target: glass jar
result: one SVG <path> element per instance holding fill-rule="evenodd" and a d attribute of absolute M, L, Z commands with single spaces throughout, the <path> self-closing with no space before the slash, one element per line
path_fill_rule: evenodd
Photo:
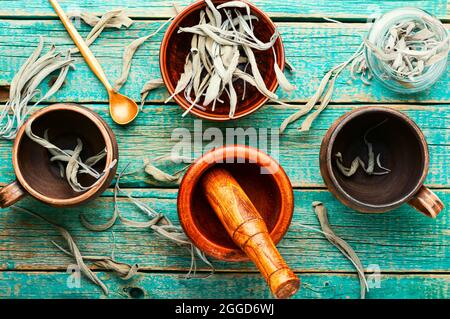
<path fill-rule="evenodd" d="M 426 67 L 421 74 L 410 78 L 398 75 L 392 67 L 387 63 L 378 58 L 367 46 L 365 50 L 365 55 L 368 66 L 373 74 L 374 78 L 390 89 L 396 92 L 406 94 L 420 92 L 432 86 L 441 76 L 446 71 L 447 67 L 448 56 L 438 62 Z M 417 8 L 408 7 L 395 9 L 386 13 L 376 20 L 369 31 L 367 40 L 377 47 L 381 49 L 385 47 L 385 42 L 389 34 L 389 30 L 397 24 L 412 21 L 420 21 L 427 20 L 427 26 L 434 32 L 439 41 L 447 40 L 446 46 L 449 47 L 447 30 L 439 20 L 427 12 Z"/>

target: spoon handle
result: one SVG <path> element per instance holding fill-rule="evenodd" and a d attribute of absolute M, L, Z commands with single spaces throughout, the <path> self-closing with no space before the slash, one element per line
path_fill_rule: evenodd
<path fill-rule="evenodd" d="M 59 17 L 66 29 L 86 61 L 90 68 L 93 72 L 103 84 L 108 91 L 109 92 L 113 90 L 113 89 L 106 76 L 101 66 L 83 39 L 62 9 L 57 0 L 49 0 L 55 11 Z"/>

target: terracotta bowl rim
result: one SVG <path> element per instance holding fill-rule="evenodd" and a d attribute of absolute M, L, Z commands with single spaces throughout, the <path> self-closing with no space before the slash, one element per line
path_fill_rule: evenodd
<path fill-rule="evenodd" d="M 293 188 L 287 175 L 281 166 L 271 157 L 262 151 L 252 147 L 241 145 L 229 145 L 214 149 L 206 153 L 194 162 L 186 173 L 180 185 L 177 202 L 179 221 L 184 231 L 196 246 L 208 255 L 221 260 L 230 261 L 245 261 L 249 260 L 245 253 L 239 249 L 233 249 L 221 246 L 207 238 L 194 223 L 192 218 L 191 203 L 191 194 L 197 183 L 205 171 L 216 164 L 207 160 L 210 158 L 231 158 L 226 156 L 227 152 L 243 154 L 247 158 L 252 153 L 258 155 L 258 160 L 255 165 L 267 167 L 264 163 L 268 163 L 272 167 L 276 167 L 277 171 L 272 176 L 276 184 L 281 188 L 282 187 L 288 191 L 280 192 L 281 200 L 279 217 L 275 225 L 270 234 L 275 245 L 283 238 L 288 229 L 292 219 L 294 208 L 294 199 Z M 188 207 L 183 211 L 182 206 Z"/>
<path fill-rule="evenodd" d="M 326 152 L 326 163 L 323 164 L 326 168 L 329 181 L 323 178 L 328 187 L 332 189 L 340 201 L 344 200 L 352 208 L 362 212 L 382 213 L 396 208 L 408 201 L 417 193 L 424 183 L 429 169 L 429 156 L 425 155 L 429 153 L 427 144 L 423 132 L 413 120 L 403 113 L 394 109 L 385 107 L 368 106 L 355 109 L 346 113 L 336 120 L 334 125 L 330 127 L 328 132 L 322 142 L 321 149 Z M 352 120 L 364 114 L 371 113 L 381 113 L 379 112 L 387 113 L 403 121 L 411 127 L 418 138 L 424 158 L 424 169 L 415 187 L 407 194 L 400 199 L 387 205 L 375 205 L 360 201 L 349 194 L 342 188 L 335 175 L 332 164 L 333 155 L 332 150 L 335 141 L 338 135 L 347 124 Z"/>
<path fill-rule="evenodd" d="M 117 169 L 118 163 L 111 169 L 110 173 L 104 175 L 96 186 L 82 193 L 78 196 L 67 199 L 58 199 L 49 197 L 37 191 L 31 186 L 29 184 L 21 171 L 18 156 L 19 149 L 25 135 L 25 129 L 28 122 L 36 119 L 46 114 L 57 111 L 69 111 L 81 114 L 89 120 L 94 123 L 100 132 L 106 145 L 107 152 L 105 168 L 110 166 L 115 156 L 117 160 L 119 155 L 115 153 L 113 142 L 116 138 L 110 136 L 103 119 L 97 114 L 91 110 L 83 106 L 72 103 L 58 103 L 46 107 L 35 112 L 29 118 L 21 127 L 18 132 L 13 146 L 12 159 L 14 169 L 17 179 L 22 187 L 31 195 L 37 199 L 52 206 L 65 207 L 74 206 L 87 200 L 96 195 L 99 190 L 103 188 L 105 183 L 109 178 Z"/>
<path fill-rule="evenodd" d="M 174 93 L 175 89 L 171 83 L 169 74 L 166 67 L 167 51 L 168 44 L 173 34 L 175 34 L 179 25 L 187 15 L 207 5 L 203 0 L 201 0 L 191 4 L 175 16 L 174 20 L 170 24 L 164 35 L 160 48 L 160 69 L 163 81 L 168 91 L 170 96 Z M 237 112 L 235 116 L 231 119 L 226 115 L 217 115 L 211 112 L 201 110 L 194 108 L 189 112 L 200 118 L 219 122 L 236 120 L 252 114 L 266 104 L 269 98 L 258 92 L 261 96 L 260 101 L 252 106 L 246 111 L 241 113 Z M 276 26 L 269 16 L 255 5 L 245 0 L 239 0 L 246 3 L 251 9 L 251 10 L 261 17 L 263 22 L 274 31 L 276 30 Z M 284 70 L 285 66 L 285 52 L 281 34 L 274 45 L 280 47 L 280 54 L 277 55 L 278 60 L 281 70 Z M 187 110 L 190 104 L 179 94 L 176 94 L 173 98 L 177 104 L 185 110 Z M 279 85 L 278 81 L 275 81 L 268 89 L 274 93 L 278 89 Z M 214 4 L 216 0 L 211 0 Z"/>

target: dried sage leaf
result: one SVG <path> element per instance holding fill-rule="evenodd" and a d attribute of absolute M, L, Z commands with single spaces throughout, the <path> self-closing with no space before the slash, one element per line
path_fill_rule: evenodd
<path fill-rule="evenodd" d="M 132 60 L 135 53 L 142 44 L 157 34 L 169 23 L 174 19 L 171 18 L 165 22 L 152 33 L 146 36 L 137 39 L 130 43 L 125 49 L 123 57 L 123 63 L 121 76 L 115 81 L 114 87 L 116 91 L 119 91 L 121 87 L 125 84 L 128 78 L 131 67 Z"/>
<path fill-rule="evenodd" d="M 150 92 L 151 91 L 164 86 L 165 85 L 162 79 L 154 79 L 145 83 L 141 91 L 141 104 L 140 109 L 142 110 L 143 108 L 147 97 Z"/>
<path fill-rule="evenodd" d="M 173 94 L 164 102 L 166 103 L 172 99 L 173 97 L 183 91 L 188 85 L 191 81 L 192 76 L 193 72 L 193 68 L 192 64 L 191 55 L 188 55 L 187 59 L 186 57 L 186 62 L 184 67 L 184 71 L 181 75 Z"/>
<path fill-rule="evenodd" d="M 66 241 L 69 248 L 70 253 L 74 258 L 81 272 L 90 280 L 101 288 L 106 295 L 108 295 L 108 289 L 103 282 L 99 279 L 95 273 L 91 271 L 87 265 L 86 265 L 82 255 L 73 238 L 69 232 L 63 227 L 52 222 L 46 218 L 39 214 L 15 205 L 11 207 L 17 211 L 33 216 L 49 224 L 57 230 Z"/>
<path fill-rule="evenodd" d="M 167 184 L 178 185 L 181 181 L 184 172 L 189 166 L 191 162 L 192 164 L 192 159 L 185 157 L 171 154 L 167 156 L 156 157 L 153 161 L 147 160 L 149 159 L 144 160 L 144 168 L 145 172 L 149 175 L 156 184 Z M 173 164 L 187 163 L 188 165 L 173 174 L 167 173 L 156 167 L 153 163 L 157 163 L 158 162 L 169 162 Z"/>
<path fill-rule="evenodd" d="M 89 33 L 85 40 L 86 44 L 89 46 L 93 44 L 103 31 L 106 28 L 110 27 L 117 28 L 119 24 L 118 20 L 121 20 L 120 24 L 127 28 L 132 25 L 128 22 L 128 18 L 129 19 L 123 11 L 119 9 L 120 10 L 115 10 L 107 12 L 100 18 L 97 18 L 97 23 L 90 25 L 93 21 L 89 20 L 89 25 L 93 26 L 93 29 Z M 80 51 L 76 46 L 69 51 L 74 54 Z M 110 25 L 115 24 L 112 26 Z"/>
<path fill-rule="evenodd" d="M 124 280 L 128 280 L 134 277 L 138 273 L 139 269 L 139 265 L 137 264 L 130 265 L 125 263 L 116 261 L 113 257 L 103 256 L 82 256 L 83 260 L 88 261 L 92 261 L 97 266 L 103 269 L 110 270 L 117 274 L 120 278 Z M 69 251 L 68 251 L 56 243 L 57 242 L 52 241 L 53 244 L 60 250 L 69 256 L 74 257 L 74 255 Z"/>
<path fill-rule="evenodd" d="M 342 154 L 339 152 L 335 154 L 336 159 L 336 163 L 338 168 L 341 172 L 341 173 L 347 177 L 349 177 L 355 174 L 360 165 L 361 161 L 359 157 L 357 157 L 353 160 L 350 168 L 345 167 L 343 163 L 343 158 Z"/>
<path fill-rule="evenodd" d="M 304 132 L 309 130 L 313 122 L 320 112 L 326 108 L 331 100 L 336 79 L 345 68 L 348 65 L 356 58 L 360 55 L 363 50 L 363 44 L 361 44 L 353 55 L 346 61 L 334 67 L 329 71 L 325 75 L 322 79 L 318 89 L 315 93 L 301 109 L 284 120 L 280 127 L 280 134 L 282 134 L 288 126 L 310 112 L 322 97 L 321 105 L 318 110 L 308 117 L 299 129 L 300 131 Z"/>
<path fill-rule="evenodd" d="M 382 166 L 380 158 L 381 153 L 377 155 L 376 159 L 373 151 L 373 147 L 372 143 L 368 142 L 367 138 L 370 133 L 377 128 L 383 124 L 388 120 L 386 119 L 381 122 L 367 130 L 364 135 L 364 142 L 368 149 L 368 163 L 367 167 L 362 159 L 358 156 L 353 160 L 350 168 L 345 167 L 343 161 L 343 155 L 339 152 L 335 154 L 337 166 L 341 173 L 347 177 L 354 175 L 359 167 L 362 167 L 366 174 L 371 175 L 383 175 L 387 174 L 392 171 Z M 375 163 L 380 169 L 384 170 L 381 172 L 375 172 Z"/>
<path fill-rule="evenodd" d="M 133 24 L 133 20 L 129 18 L 128 14 L 123 9 L 113 10 L 113 18 L 109 19 L 105 26 L 108 28 L 114 28 L 121 29 L 122 27 L 129 28 Z M 101 19 L 97 15 L 87 12 L 80 13 L 80 17 L 84 22 L 92 27 L 94 27 L 98 24 Z"/>

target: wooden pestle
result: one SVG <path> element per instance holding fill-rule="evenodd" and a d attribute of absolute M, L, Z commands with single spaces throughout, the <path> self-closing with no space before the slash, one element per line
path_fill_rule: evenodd
<path fill-rule="evenodd" d="M 301 283 L 298 278 L 288 266 L 276 248 L 271 238 L 265 222 L 251 201 L 236 180 L 229 172 L 222 168 L 213 168 L 206 172 L 202 179 L 203 190 L 209 203 L 214 210 L 232 239 L 248 256 L 256 265 L 266 280 L 273 294 L 277 298 L 288 298 L 297 292 Z"/>

